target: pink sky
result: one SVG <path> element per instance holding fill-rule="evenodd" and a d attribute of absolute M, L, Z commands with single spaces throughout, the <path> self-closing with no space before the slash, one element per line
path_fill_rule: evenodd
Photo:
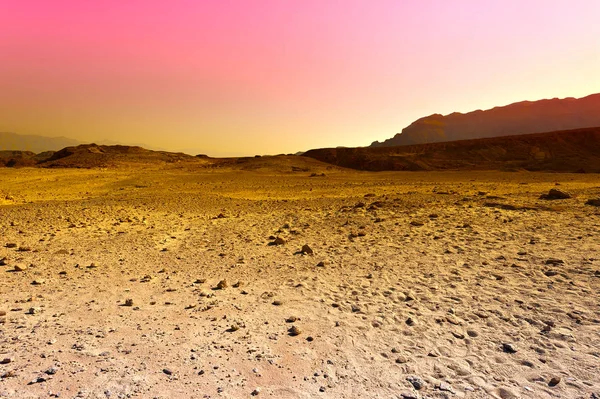
<path fill-rule="evenodd" d="M 320 147 L 365 145 L 391 137 L 416 119 L 433 113 L 465 112 L 523 100 L 559 97 L 580 97 L 600 91 L 600 1 L 424 0 L 218 0 L 212 1 L 190 0 L 156 1 L 0 0 L 0 131 L 70 137 L 85 141 L 113 140 L 128 143 L 142 143 L 171 150 L 188 149 L 213 155 L 293 152 Z"/>

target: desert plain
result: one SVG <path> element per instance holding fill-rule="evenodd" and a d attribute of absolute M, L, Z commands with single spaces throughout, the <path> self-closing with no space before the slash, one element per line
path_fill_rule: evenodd
<path fill-rule="evenodd" d="M 600 208 L 585 203 L 600 196 L 599 174 L 508 172 L 355 172 L 299 157 L 262 157 L 243 163 L 204 163 L 85 169 L 0 168 L 0 398 L 262 398 L 600 398 Z M 570 193 L 571 198 L 556 200 L 539 199 L 552 188 Z"/>

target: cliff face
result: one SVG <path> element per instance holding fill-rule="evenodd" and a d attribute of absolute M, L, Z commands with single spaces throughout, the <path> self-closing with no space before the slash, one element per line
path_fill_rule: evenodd
<path fill-rule="evenodd" d="M 579 99 L 572 98 L 543 100 L 531 102 L 527 101 L 512 104 L 483 111 L 479 110 L 465 114 L 455 113 L 444 116 L 436 114 L 422 118 L 414 122 L 392 138 L 384 141 L 371 143 L 371 147 L 384 147 L 441 142 L 537 133 L 594 127 L 600 126 L 600 94 L 595 94 Z"/>
<path fill-rule="evenodd" d="M 600 173 L 600 127 L 556 132 L 508 136 L 470 140 L 375 148 L 364 147 L 360 148 L 335 148 L 310 150 L 303 155 L 338 166 L 361 170 L 375 171 L 396 170 L 402 171 L 437 170 L 495 170 L 506 171 L 517 170 L 567 172 L 587 172 Z"/>

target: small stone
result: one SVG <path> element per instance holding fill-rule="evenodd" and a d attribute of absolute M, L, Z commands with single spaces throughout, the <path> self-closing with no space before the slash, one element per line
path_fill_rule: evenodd
<path fill-rule="evenodd" d="M 539 197 L 540 199 L 551 200 L 557 200 L 568 199 L 572 197 L 570 194 L 564 191 L 558 189 L 552 188 L 554 189 L 550 189 L 548 193 L 544 194 Z"/>
<path fill-rule="evenodd" d="M 301 253 L 307 255 L 313 255 L 314 253 L 310 246 L 309 246 L 306 244 L 302 246 Z"/>
<path fill-rule="evenodd" d="M 130 307 L 134 305 L 133 299 L 129 298 L 125 300 L 124 306 Z"/>
<path fill-rule="evenodd" d="M 228 287 L 229 286 L 227 280 L 220 280 L 216 287 L 217 290 L 222 290 Z"/>
<path fill-rule="evenodd" d="M 280 245 L 284 245 L 286 242 L 283 238 L 279 237 L 277 237 L 272 243 L 272 245 L 278 246 Z"/>
<path fill-rule="evenodd" d="M 315 266 L 320 267 L 325 267 L 326 263 L 323 261 L 321 261 Z"/>
<path fill-rule="evenodd" d="M 405 322 L 408 326 L 413 326 L 415 325 L 415 321 L 410 317 L 408 317 Z"/>
<path fill-rule="evenodd" d="M 276 300 L 271 303 L 275 306 L 280 306 L 284 303 L 280 300 Z"/>
<path fill-rule="evenodd" d="M 561 378 L 559 377 L 552 377 L 548 384 L 551 387 L 553 387 L 557 385 L 561 382 Z"/>
<path fill-rule="evenodd" d="M 2 358 L 4 359 L 0 360 L 0 364 L 8 364 L 14 361 L 14 358 L 10 357 L 6 357 L 8 358 Z"/>
<path fill-rule="evenodd" d="M 417 399 L 419 398 L 417 393 L 415 392 L 406 391 L 400 393 L 400 397 L 403 399 Z"/>
<path fill-rule="evenodd" d="M 517 350 L 515 346 L 513 344 L 509 343 L 503 343 L 502 346 L 503 351 L 506 353 L 508 353 L 513 354 L 517 352 Z"/>
<path fill-rule="evenodd" d="M 286 319 L 287 324 L 288 323 L 293 323 L 297 321 L 298 319 L 298 318 L 294 316 L 291 316 Z"/>
<path fill-rule="evenodd" d="M 467 335 L 470 337 L 474 338 L 479 336 L 479 333 L 477 331 L 473 330 L 467 330 Z"/>
<path fill-rule="evenodd" d="M 586 201 L 585 205 L 593 206 L 598 207 L 600 207 L 600 198 L 596 199 L 590 199 Z"/>
<path fill-rule="evenodd" d="M 21 272 L 27 270 L 27 266 L 25 265 L 15 265 L 14 267 L 14 271 L 17 272 Z"/>
<path fill-rule="evenodd" d="M 32 307 L 28 309 L 27 314 L 34 315 L 34 314 L 38 314 L 40 311 L 40 309 L 36 307 Z"/>
<path fill-rule="evenodd" d="M 54 367 L 51 367 L 43 372 L 46 374 L 49 375 L 54 375 L 56 374 L 58 370 Z"/>
<path fill-rule="evenodd" d="M 46 382 L 48 380 L 44 377 L 42 377 L 40 376 L 33 380 L 28 383 L 28 385 L 32 385 L 38 383 Z"/>
<path fill-rule="evenodd" d="M 405 356 L 400 356 L 396 358 L 395 362 L 398 364 L 403 364 L 408 363 L 409 359 Z"/>
<path fill-rule="evenodd" d="M 412 226 L 419 227 L 424 225 L 424 223 L 420 221 L 411 221 L 410 223 Z"/>
<path fill-rule="evenodd" d="M 43 279 L 37 279 L 31 282 L 32 285 L 41 285 L 45 283 L 45 280 Z"/>
<path fill-rule="evenodd" d="M 300 328 L 296 326 L 292 326 L 288 331 L 290 336 L 297 336 L 301 334 L 301 330 Z"/>
<path fill-rule="evenodd" d="M 17 244 L 15 243 L 6 243 L 5 246 L 7 248 L 16 248 L 17 246 Z"/>
<path fill-rule="evenodd" d="M 440 391 L 444 391 L 454 393 L 454 391 L 452 387 L 448 384 L 444 382 L 441 382 L 438 386 L 438 388 Z"/>
<path fill-rule="evenodd" d="M 546 266 L 547 265 L 550 265 L 557 266 L 561 264 L 564 264 L 564 261 L 560 259 L 552 258 L 550 258 L 545 261 Z"/>
<path fill-rule="evenodd" d="M 261 388 L 258 387 L 254 389 L 251 393 L 252 396 L 257 396 L 261 392 Z"/>
<path fill-rule="evenodd" d="M 173 371 L 172 370 L 168 368 L 165 368 L 162 370 L 164 374 L 168 375 L 172 375 L 173 373 Z"/>
<path fill-rule="evenodd" d="M 414 376 L 409 376 L 405 379 L 407 379 L 407 381 L 411 383 L 416 390 L 419 390 L 423 388 L 425 384 L 425 383 L 420 377 Z"/>

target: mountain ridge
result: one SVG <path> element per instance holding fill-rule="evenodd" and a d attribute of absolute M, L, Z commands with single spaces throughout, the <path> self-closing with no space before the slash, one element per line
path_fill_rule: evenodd
<path fill-rule="evenodd" d="M 562 99 L 557 98 L 532 101 L 522 101 L 503 106 L 499 106 L 486 110 L 477 110 L 465 113 L 455 112 L 447 115 L 433 114 L 416 120 L 393 137 L 382 142 L 375 141 L 368 147 L 387 147 L 474 139 L 529 134 L 587 128 L 600 126 L 600 92 L 580 98 L 569 97 Z"/>

